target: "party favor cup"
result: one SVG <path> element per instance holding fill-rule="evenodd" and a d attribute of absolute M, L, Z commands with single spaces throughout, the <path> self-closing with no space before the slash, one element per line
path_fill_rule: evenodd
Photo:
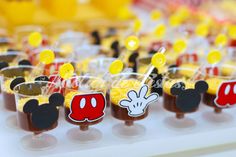
<path fill-rule="evenodd" d="M 3 103 L 5 108 L 10 111 L 16 111 L 16 106 L 15 102 L 13 89 L 11 87 L 11 82 L 12 82 L 14 78 L 21 76 L 21 77 L 25 77 L 26 80 L 31 78 L 26 78 L 29 76 L 34 77 L 32 76 L 37 76 L 41 74 L 42 74 L 42 69 L 38 69 L 37 68 L 32 66 L 21 65 L 19 66 L 15 66 L 3 68 L 1 71 L 2 78 L 1 85 L 3 96 Z M 32 73 L 33 70 L 33 75 Z M 36 68 L 37 70 L 35 70 Z"/>
<path fill-rule="evenodd" d="M 184 118 L 184 114 L 189 113 L 195 112 L 199 109 L 198 108 L 201 98 L 201 92 L 196 92 L 193 90 L 197 90 L 196 84 L 199 80 L 203 79 L 203 76 L 199 70 L 198 73 L 195 69 L 185 68 L 170 68 L 166 74 L 165 75 L 163 81 L 163 105 L 166 110 L 175 113 L 177 118 L 179 119 Z M 192 98 L 192 102 L 188 101 Z M 189 91 L 185 92 L 185 91 L 189 89 Z M 174 89 L 172 88 L 176 89 L 178 90 L 172 90 Z M 193 93 L 189 92 L 190 91 L 194 92 Z M 204 85 L 206 86 L 206 82 Z M 178 92 L 173 92 L 176 91 Z"/>
<path fill-rule="evenodd" d="M 145 75 L 136 73 L 123 73 L 112 76 L 112 80 L 113 80 L 110 91 L 111 111 L 112 116 L 117 119 L 124 121 L 126 126 L 130 126 L 134 125 L 134 121 L 141 120 L 147 117 L 148 115 L 148 106 L 145 112 L 142 115 L 133 117 L 129 115 L 127 108 L 122 107 L 120 106 L 120 102 L 121 100 L 128 99 L 128 96 L 127 95 L 130 90 L 134 90 L 138 92 L 142 86 L 141 83 L 142 81 L 145 77 Z M 147 96 L 150 91 L 152 83 L 152 79 L 148 77 L 145 82 L 145 83 L 148 87 L 148 91 Z"/>
<path fill-rule="evenodd" d="M 101 122 L 105 114 L 106 100 L 105 101 L 106 89 L 106 82 L 100 78 L 91 76 L 76 76 L 66 81 L 65 100 L 65 118 L 68 123 L 75 125 L 80 127 L 78 128 L 74 128 L 68 131 L 68 135 L 70 139 L 75 140 L 81 142 L 87 142 L 97 140 L 101 138 L 101 134 L 99 130 L 92 128 L 88 126 L 97 124 Z"/>
<path fill-rule="evenodd" d="M 228 83 L 233 81 L 236 78 L 235 75 L 231 76 L 213 75 L 208 75 L 210 74 L 206 75 L 205 80 L 208 83 L 209 87 L 207 91 L 203 96 L 203 100 L 204 104 L 213 108 L 215 113 L 221 113 L 223 108 L 225 108 L 224 105 L 221 107 L 214 102 L 219 94 L 220 87 L 223 83 L 228 82 Z M 228 84 L 229 90 L 228 88 L 228 93 L 226 93 L 226 88 L 223 92 L 226 94 L 222 94 L 226 97 L 222 98 L 226 101 L 231 101 L 229 100 L 233 98 L 229 96 L 233 95 L 231 94 L 230 94 L 232 90 L 234 93 L 235 89 L 234 91 L 235 88 L 230 86 L 232 85 L 230 84 Z M 236 69 L 231 67 L 231 72 L 236 71 L 234 70 Z M 221 97 L 220 99 L 222 99 Z"/>
<path fill-rule="evenodd" d="M 57 127 L 58 122 L 59 110 L 59 106 L 62 106 L 64 102 L 64 97 L 58 93 L 60 91 L 60 87 L 57 87 L 54 83 L 45 81 L 35 81 L 33 82 L 24 82 L 17 85 L 14 88 L 17 112 L 17 119 L 19 127 L 22 129 L 33 133 L 33 136 L 28 135 L 24 137 L 21 141 L 23 146 L 27 149 L 39 150 L 44 149 L 50 147 L 56 143 L 56 140 L 54 136 L 44 134 L 42 133 L 51 130 Z"/>

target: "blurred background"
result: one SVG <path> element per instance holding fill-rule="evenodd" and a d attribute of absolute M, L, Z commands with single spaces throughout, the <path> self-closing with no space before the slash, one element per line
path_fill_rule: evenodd
<path fill-rule="evenodd" d="M 220 20 L 223 19 L 235 19 L 235 11 L 234 7 L 236 3 L 235 0 L 173 0 L 169 1 L 165 0 L 0 0 L 0 27 L 6 27 L 11 28 L 15 26 L 22 25 L 32 24 L 49 25 L 56 22 L 62 22 L 66 21 L 75 22 L 80 22 L 82 27 L 83 23 L 88 21 L 93 22 L 97 20 L 102 20 L 125 21 L 136 17 L 135 11 L 150 11 L 153 9 L 160 9 L 166 12 L 165 9 L 169 8 L 175 9 L 181 5 L 186 5 L 194 10 L 198 9 L 214 16 Z"/>

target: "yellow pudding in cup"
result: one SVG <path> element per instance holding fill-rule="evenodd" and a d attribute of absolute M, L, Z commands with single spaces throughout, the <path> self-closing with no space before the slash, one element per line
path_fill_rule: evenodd
<path fill-rule="evenodd" d="M 216 113 L 220 113 L 222 112 L 222 108 L 217 107 L 214 101 L 216 97 L 218 90 L 221 84 L 225 81 L 229 80 L 230 78 L 218 76 L 213 76 L 208 78 L 207 77 L 206 82 L 207 82 L 209 87 L 206 93 L 204 93 L 203 98 L 203 103 L 206 105 L 214 108 L 214 112 Z"/>
<path fill-rule="evenodd" d="M 123 73 L 115 75 L 112 78 L 112 83 L 110 91 L 111 109 L 111 113 L 114 118 L 125 121 L 125 125 L 129 126 L 133 125 L 134 121 L 143 119 L 147 117 L 148 115 L 148 107 L 145 112 L 145 113 L 139 116 L 135 117 L 133 117 L 129 116 L 127 108 L 124 108 L 119 105 L 119 102 L 124 99 L 128 99 L 127 93 L 131 90 L 133 90 L 137 92 L 139 92 L 140 88 L 142 87 L 141 83 L 144 78 L 144 75 L 136 73 Z M 145 83 L 149 88 L 148 92 L 146 95 L 146 96 L 150 94 L 152 82 L 151 78 L 147 78 L 147 79 L 145 82 Z"/>
<path fill-rule="evenodd" d="M 174 85 L 180 86 L 176 88 L 183 88 L 181 82 L 184 84 L 184 90 L 189 89 L 195 89 L 195 83 L 204 77 L 202 76 L 201 72 L 200 72 L 196 74 L 196 69 L 186 68 L 176 67 L 172 67 L 174 68 L 170 68 L 167 73 L 164 74 L 163 83 L 162 82 L 163 88 L 163 104 L 164 108 L 168 111 L 173 112 L 176 114 L 176 118 L 180 119 L 183 118 L 185 113 L 191 113 L 197 111 L 198 107 L 195 107 L 187 111 L 184 111 L 180 109 L 177 105 L 176 100 L 177 102 L 177 96 L 171 94 L 171 89 Z"/>

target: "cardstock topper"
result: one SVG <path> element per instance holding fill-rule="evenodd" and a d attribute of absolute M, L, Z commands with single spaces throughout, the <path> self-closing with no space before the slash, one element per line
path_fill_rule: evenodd
<path fill-rule="evenodd" d="M 236 80 L 229 80 L 231 81 L 226 81 L 220 84 L 220 85 L 217 92 L 216 97 L 214 101 L 217 107 L 221 108 L 225 108 L 232 107 L 235 105 L 236 105 Z"/>
<path fill-rule="evenodd" d="M 69 118 L 73 121 L 76 122 L 87 122 L 85 121 L 92 122 L 97 121 L 105 116 L 106 100 L 104 95 L 100 92 L 96 93 L 84 94 L 79 94 L 74 96 L 71 102 Z"/>
<path fill-rule="evenodd" d="M 148 96 L 146 96 L 148 92 L 148 86 L 144 84 L 137 93 L 135 90 L 131 90 L 127 93 L 128 99 L 124 99 L 119 102 L 119 105 L 124 108 L 127 108 L 128 112 L 128 115 L 131 117 L 137 117 L 143 115 L 145 113 L 148 106 L 150 104 L 158 99 L 159 95 L 157 93 L 153 93 Z"/>

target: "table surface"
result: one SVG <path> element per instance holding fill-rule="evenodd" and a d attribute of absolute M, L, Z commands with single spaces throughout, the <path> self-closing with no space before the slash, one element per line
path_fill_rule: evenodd
<path fill-rule="evenodd" d="M 199 149 L 206 154 L 213 154 L 218 151 L 222 153 L 225 151 L 230 151 L 226 153 L 232 153 L 233 148 L 236 148 L 236 127 L 235 118 L 236 108 L 233 108 L 225 110 L 220 114 L 213 113 L 213 109 L 202 104 L 197 112 L 191 114 L 187 114 L 185 118 L 181 120 L 177 120 L 174 114 L 163 109 L 161 98 L 157 103 L 150 105 L 150 110 L 148 118 L 135 122 L 145 127 L 146 131 L 144 136 L 136 138 L 121 138 L 114 135 L 112 131 L 113 126 L 123 122 L 113 118 L 110 114 L 109 108 L 107 108 L 106 116 L 102 122 L 96 125 L 91 126 L 101 131 L 103 135 L 102 139 L 97 142 L 88 144 L 84 144 L 73 142 L 66 136 L 69 129 L 77 127 L 68 123 L 64 120 L 63 114 L 60 115 L 58 127 L 53 130 L 46 132 L 56 137 L 58 141 L 57 146 L 49 150 L 39 151 L 29 151 L 22 148 L 20 141 L 21 138 L 32 133 L 21 130 L 14 125 L 12 127 L 12 119 L 14 119 L 16 113 L 12 112 L 6 111 L 1 103 L 0 114 L 0 135 L 1 157 L 3 152 L 5 157 L 31 157 L 48 156 L 63 157 L 75 155 L 88 156 L 109 156 L 120 156 L 129 154 L 130 157 L 149 156 L 161 155 L 162 156 L 180 154 L 182 153 L 187 154 L 199 153 Z M 0 102 L 2 103 L 2 99 L 1 97 Z"/>

